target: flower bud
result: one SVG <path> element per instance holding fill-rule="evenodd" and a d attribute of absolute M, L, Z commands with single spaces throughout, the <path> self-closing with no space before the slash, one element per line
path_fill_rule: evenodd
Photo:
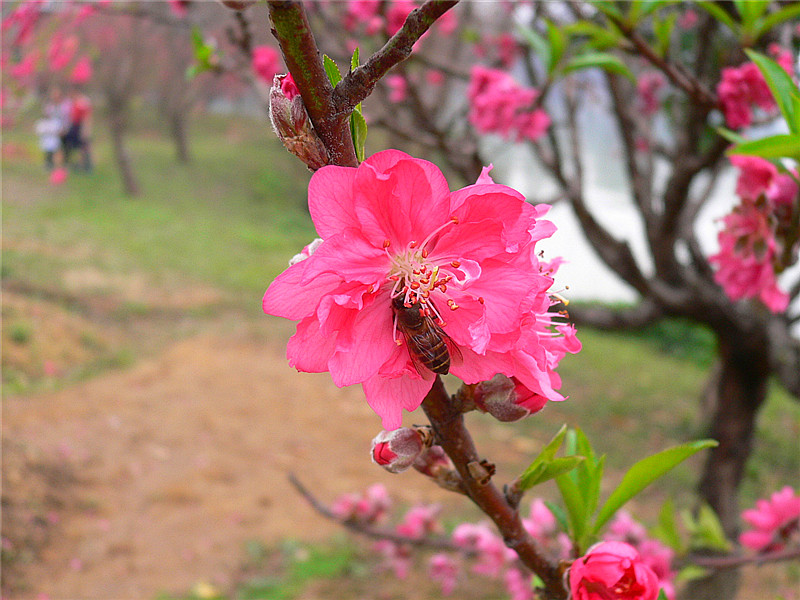
<path fill-rule="evenodd" d="M 476 408 L 481 411 L 490 414 L 500 421 L 505 422 L 513 422 L 528 416 L 532 411 L 525 406 L 521 405 L 521 400 L 525 400 L 532 393 L 514 379 L 498 373 L 492 379 L 478 384 L 474 392 L 474 400 Z"/>
<path fill-rule="evenodd" d="M 383 431 L 374 438 L 372 444 L 372 461 L 393 473 L 399 473 L 409 468 L 425 448 L 425 441 L 422 434 L 418 430 L 411 428 L 401 428 L 391 431 Z"/>
<path fill-rule="evenodd" d="M 270 119 L 275 132 L 287 150 L 302 160 L 310 169 L 315 171 L 328 163 L 328 152 L 324 145 L 315 132 L 310 121 L 298 89 L 292 78 L 291 74 L 275 75 L 269 97 Z"/>
<path fill-rule="evenodd" d="M 656 600 L 659 593 L 659 583 L 658 578 L 651 568 L 644 563 L 635 548 L 622 542 L 608 541 L 599 543 L 589 549 L 586 555 L 576 560 L 572 565 L 568 574 L 570 590 L 573 598 L 583 600 L 602 600 L 608 598 L 624 598 L 632 600 Z"/>

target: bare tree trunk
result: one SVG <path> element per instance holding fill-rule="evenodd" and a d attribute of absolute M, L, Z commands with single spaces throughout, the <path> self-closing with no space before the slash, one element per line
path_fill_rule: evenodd
<path fill-rule="evenodd" d="M 192 161 L 189 149 L 187 120 L 184 112 L 178 112 L 172 114 L 170 118 L 170 130 L 175 146 L 177 161 L 182 164 L 187 164 Z"/>
<path fill-rule="evenodd" d="M 737 539 L 739 518 L 738 491 L 747 461 L 751 453 L 757 415 L 766 398 L 770 370 L 768 341 L 763 331 L 751 332 L 746 335 L 718 337 L 720 364 L 713 370 L 711 382 L 706 390 L 706 401 L 711 419 L 708 435 L 719 442 L 719 446 L 709 453 L 699 485 L 700 497 L 716 511 L 728 539 Z M 739 572 L 733 569 L 716 572 L 705 578 L 693 581 L 686 590 L 686 598 L 693 600 L 733 600 L 739 583 Z"/>
<path fill-rule="evenodd" d="M 129 196 L 135 196 L 139 194 L 140 188 L 137 177 L 134 172 L 132 164 L 124 139 L 126 124 L 124 109 L 115 103 L 109 101 L 109 121 L 111 130 L 112 142 L 116 163 L 122 180 L 124 193 Z"/>

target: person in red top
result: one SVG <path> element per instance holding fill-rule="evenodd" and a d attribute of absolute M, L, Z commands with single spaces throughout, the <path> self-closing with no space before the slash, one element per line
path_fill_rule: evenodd
<path fill-rule="evenodd" d="M 77 88 L 71 89 L 69 117 L 69 125 L 64 140 L 64 155 L 65 163 L 69 164 L 72 151 L 79 148 L 82 156 L 82 168 L 89 173 L 92 169 L 90 146 L 91 118 L 92 107 L 90 99 Z"/>

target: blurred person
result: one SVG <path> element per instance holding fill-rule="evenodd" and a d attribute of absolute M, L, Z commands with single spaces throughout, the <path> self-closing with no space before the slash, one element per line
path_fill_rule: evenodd
<path fill-rule="evenodd" d="M 82 167 L 84 171 L 91 172 L 92 168 L 90 145 L 91 123 L 91 114 L 92 108 L 90 99 L 77 87 L 72 87 L 69 99 L 69 124 L 64 139 L 64 156 L 65 164 L 69 164 L 73 150 L 80 149 L 82 157 Z"/>
<path fill-rule="evenodd" d="M 60 113 L 60 90 L 55 88 L 51 91 L 49 100 L 44 109 L 44 116 L 35 123 L 35 132 L 39 139 L 39 145 L 44 154 L 45 166 L 48 172 L 61 165 L 62 160 L 62 134 L 64 127 L 63 119 Z"/>

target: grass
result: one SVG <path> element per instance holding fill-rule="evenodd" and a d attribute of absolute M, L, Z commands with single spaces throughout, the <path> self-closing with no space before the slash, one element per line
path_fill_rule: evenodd
<path fill-rule="evenodd" d="M 246 318 L 260 316 L 259 299 L 269 281 L 285 267 L 288 258 L 315 236 L 305 207 L 308 172 L 274 141 L 264 122 L 206 116 L 196 125 L 192 142 L 193 163 L 181 166 L 174 161 L 172 145 L 146 121 L 131 138 L 131 149 L 144 194 L 132 199 L 121 194 L 108 143 L 100 138 L 95 145 L 97 170 L 92 176 L 73 174 L 62 188 L 48 187 L 35 148 L 24 131 L 6 133 L 4 143 L 28 149 L 30 160 L 4 159 L 3 286 L 25 296 L 25 300 L 4 297 L 4 341 L 3 378 L 7 392 L 26 393 L 37 389 L 45 362 L 59 362 L 71 345 L 82 351 L 71 363 L 64 358 L 65 384 L 134 363 L 143 353 L 140 341 L 149 337 L 168 341 L 207 325 L 232 306 Z M 583 428 L 600 453 L 606 453 L 612 480 L 636 459 L 703 434 L 697 406 L 714 352 L 710 332 L 686 322 L 669 320 L 635 334 L 612 334 L 582 329 L 583 352 L 566 358 L 559 369 L 567 402 L 550 404 L 540 415 L 511 426 L 497 424 L 484 416 L 471 415 L 479 442 L 499 447 L 497 434 L 538 441 L 549 439 L 563 421 Z M 289 545 L 254 562 L 231 599 L 293 598 L 322 578 L 343 597 L 356 597 L 372 583 L 368 575 L 359 576 L 363 558 L 348 543 L 305 549 Z M 800 469 L 800 406 L 775 385 L 759 420 L 759 430 L 741 494 L 743 507 L 795 478 Z M 675 496 L 680 505 L 690 501 L 700 457 L 678 468 L 639 500 L 636 506 L 652 517 L 665 497 Z M 224 300 L 163 306 L 141 298 L 124 286 L 139 277 L 145 290 L 175 291 L 207 285 L 224 294 Z M 209 587 L 200 586 L 184 598 L 214 597 Z M 505 468 L 512 472 L 525 467 L 520 452 Z M 56 336 L 66 345 L 54 355 L 48 340 Z M 77 293 L 69 281 L 80 275 L 84 285 Z M 19 366 L 7 354 L 17 346 Z M 51 329 L 59 318 L 65 321 L 60 329 Z M 396 597 L 404 597 L 401 585 Z"/>

